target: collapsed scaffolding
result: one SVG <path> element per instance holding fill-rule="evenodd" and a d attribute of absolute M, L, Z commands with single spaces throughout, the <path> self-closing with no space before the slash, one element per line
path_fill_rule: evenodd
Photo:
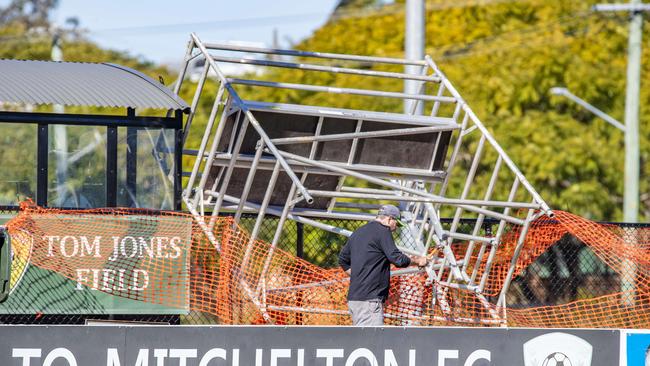
<path fill-rule="evenodd" d="M 220 253 L 224 250 L 223 238 L 213 234 L 222 214 L 232 214 L 236 226 L 244 213 L 255 213 L 256 218 L 237 267 L 244 268 L 251 266 L 261 225 L 267 215 L 278 217 L 279 222 L 255 276 L 246 276 L 234 269 L 230 275 L 239 288 L 258 309 L 267 322 L 273 322 L 272 311 L 346 315 L 346 310 L 317 307 L 278 305 L 269 301 L 276 293 L 328 287 L 332 280 L 287 286 L 272 278 L 271 266 L 287 219 L 345 236 L 352 235 L 349 230 L 326 223 L 322 219 L 372 220 L 377 207 L 384 203 L 398 203 L 407 224 L 398 236 L 397 247 L 407 254 L 428 255 L 434 258 L 424 270 L 410 268 L 393 272 L 392 276 L 410 278 L 422 271 L 432 295 L 426 307 L 437 308 L 441 318 L 457 322 L 506 324 L 506 295 L 531 223 L 544 215 L 552 217 L 553 213 L 430 57 L 420 60 L 310 52 L 207 43 L 192 34 L 175 91 L 177 95 L 182 89 L 186 75 L 195 65 L 203 64 L 184 131 L 187 139 L 204 96 L 207 84 L 215 80 L 218 86 L 198 149 L 183 151 L 194 158 L 191 171 L 187 173 L 183 200 L 208 239 Z M 347 76 L 360 80 L 381 78 L 394 81 L 413 80 L 420 83 L 416 94 L 392 91 L 254 79 L 258 73 L 229 78 L 223 71 L 223 64 L 251 65 L 259 69 L 289 69 L 301 75 L 324 74 L 332 80 Z M 292 103 L 243 99 L 238 88 L 254 89 L 265 88 L 288 89 L 302 92 L 349 95 L 363 98 L 413 100 L 408 114 L 385 110 L 363 110 L 308 103 L 293 97 Z M 460 317 L 453 314 L 454 302 L 451 290 L 480 304 L 490 318 Z M 514 245 L 507 272 L 494 281 L 493 266 L 497 252 L 506 240 Z M 497 232 L 486 232 L 480 229 L 485 219 L 499 220 Z M 459 232 L 459 221 L 466 218 L 476 220 L 472 232 Z M 488 182 L 476 182 L 478 170 L 492 172 Z M 421 72 L 413 74 L 393 70 L 403 66 L 417 66 Z M 440 221 L 441 213 L 454 217 L 451 225 L 444 229 Z M 414 114 L 420 104 L 430 111 L 427 116 Z M 391 314 L 387 316 L 413 319 L 413 314 Z"/>

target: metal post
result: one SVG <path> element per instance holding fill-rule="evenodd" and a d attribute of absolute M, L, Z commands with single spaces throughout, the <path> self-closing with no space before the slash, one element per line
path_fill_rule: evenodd
<path fill-rule="evenodd" d="M 405 58 L 411 60 L 422 60 L 424 57 L 425 31 L 425 4 L 424 0 L 406 0 L 405 39 Z M 414 110 L 416 115 L 422 115 L 423 111 L 423 103 L 419 103 L 415 100 L 404 100 L 404 110 L 406 114 Z M 414 81 L 408 80 L 405 82 L 404 91 L 408 94 L 417 94 L 418 83 Z M 416 74 L 421 69 L 416 66 L 405 66 L 405 72 L 409 74 Z M 417 103 L 417 106 L 413 109 L 412 103 Z"/>
<path fill-rule="evenodd" d="M 638 11 L 631 14 L 628 53 L 627 78 L 625 112 L 625 172 L 624 195 L 624 221 L 630 223 L 638 223 L 639 198 L 639 161 L 640 157 L 639 146 L 639 104 L 642 30 L 643 20 L 642 13 Z M 635 288 L 636 278 L 636 263 L 627 260 L 627 270 L 624 269 L 621 287 L 622 291 L 630 295 L 623 298 L 623 303 L 628 306 L 634 306 L 636 294 Z M 630 4 L 640 4 L 641 0 L 632 0 Z M 632 245 L 637 246 L 636 241 Z"/>
<path fill-rule="evenodd" d="M 117 156 L 118 134 L 117 126 L 107 126 L 106 167 L 106 207 L 113 207 L 117 206 Z"/>
<path fill-rule="evenodd" d="M 498 174 L 501 167 L 502 159 L 499 155 L 496 163 L 491 177 L 485 194 L 484 199 L 486 200 L 490 199 L 495 185 L 498 178 Z M 474 249 L 475 241 L 470 241 L 466 251 L 465 259 L 463 265 L 462 270 L 465 271 L 467 270 L 468 264 L 471 259 Z M 473 230 L 472 235 L 478 235 L 480 229 L 483 225 L 484 215 L 479 214 L 476 220 L 475 226 Z M 482 244 L 480 251 L 484 251 L 486 244 Z M 480 259 L 477 259 L 477 267 L 480 262 Z"/>
<path fill-rule="evenodd" d="M 137 194 L 137 172 L 138 136 L 138 129 L 134 127 L 127 127 L 127 136 L 126 167 L 126 185 L 128 197 L 128 207 L 138 207 Z M 130 116 L 135 114 L 135 112 L 132 108 L 128 108 L 128 115 Z"/>
<path fill-rule="evenodd" d="M 184 128 L 184 133 L 183 144 L 184 146 L 188 135 L 197 109 L 198 103 L 204 87 L 205 81 L 209 72 L 209 63 L 205 63 L 203 70 L 200 77 L 194 97 L 191 106 L 190 113 L 187 119 L 187 122 Z M 206 128 L 206 132 L 211 130 Z M 220 100 L 220 98 L 216 98 L 215 100 Z M 219 92 L 223 91 L 220 88 Z M 180 86 L 180 79 L 179 84 Z"/>
<path fill-rule="evenodd" d="M 243 212 L 244 204 L 248 198 L 249 193 L 253 183 L 257 169 L 258 164 L 264 149 L 264 142 L 259 139 L 254 158 L 249 170 L 248 175 L 241 194 L 241 200 L 236 210 L 234 219 L 235 223 L 239 223 Z"/>
<path fill-rule="evenodd" d="M 296 243 L 296 254 L 298 258 L 304 258 L 304 226 L 303 224 L 299 222 L 295 222 L 296 224 L 296 236 L 297 234 Z"/>
<path fill-rule="evenodd" d="M 526 220 L 526 224 L 521 229 L 520 235 L 519 235 L 515 249 L 514 255 L 512 257 L 510 265 L 497 303 L 497 307 L 506 307 L 506 295 L 514 273 L 517 261 L 517 260 L 525 242 L 525 238 L 529 229 L 533 217 L 534 211 L 529 209 Z M 483 289 L 484 283 L 482 280 L 481 286 L 481 290 Z"/>
<path fill-rule="evenodd" d="M 56 152 L 56 184 L 57 198 L 56 205 L 60 207 L 64 204 L 66 197 L 67 189 L 66 187 L 68 171 L 68 156 L 67 127 L 64 125 L 53 125 L 54 139 L 54 149 Z M 60 46 L 60 36 L 57 31 L 53 38 L 51 49 L 51 60 L 54 61 L 59 62 L 63 61 L 63 52 Z M 64 105 L 56 104 L 53 107 L 53 112 L 56 113 L 61 114 L 65 113 Z"/>
<path fill-rule="evenodd" d="M 212 145 L 207 157 L 204 156 L 206 147 L 210 137 L 215 119 L 223 96 L 224 88 L 222 83 L 221 85 L 213 105 L 201 143 L 190 177 L 185 190 L 184 195 L 189 198 L 191 196 L 194 186 L 194 182 L 199 172 L 200 166 L 203 159 L 207 160 L 205 164 L 203 173 L 198 186 L 201 191 L 207 181 L 208 174 L 212 166 L 212 162 L 222 133 L 224 129 L 227 114 L 225 112 L 228 107 L 225 103 L 217 130 L 214 136 Z M 195 208 L 200 196 L 198 191 L 191 206 Z"/>
<path fill-rule="evenodd" d="M 631 16 L 628 52 L 627 83 L 626 91 L 625 120 L 626 131 L 625 136 L 625 169 L 624 220 L 629 223 L 638 223 L 639 181 L 639 102 L 641 47 L 643 18 L 641 12 L 633 12 Z M 632 0 L 630 4 L 640 4 L 641 0 Z"/>
<path fill-rule="evenodd" d="M 223 197 L 227 191 L 228 185 L 235 167 L 236 158 L 239 154 L 240 149 L 244 139 L 249 122 L 248 118 L 244 115 L 240 130 L 240 135 L 232 148 L 231 153 L 233 157 L 225 171 L 225 175 L 222 179 L 221 183 L 220 194 L 213 208 L 212 216 L 209 227 L 212 228 L 214 221 L 218 215 L 223 201 Z M 204 175 L 207 179 L 207 171 L 212 168 L 209 164 L 205 166 L 207 170 Z M 239 120 L 240 114 L 238 113 L 236 121 Z M 233 126 L 233 131 L 236 131 L 236 125 Z M 210 157 L 214 156 L 213 152 Z M 218 142 L 216 138 L 214 142 Z"/>
<path fill-rule="evenodd" d="M 36 201 L 37 205 L 42 207 L 47 206 L 47 196 L 48 174 L 48 143 L 49 133 L 47 124 L 38 124 L 37 149 L 37 178 Z"/>
<path fill-rule="evenodd" d="M 180 211 L 182 208 L 182 171 L 183 173 L 182 161 L 184 141 L 184 132 L 182 128 L 174 129 L 174 176 L 173 187 L 174 195 L 173 193 L 174 200 L 173 205 L 174 209 Z M 182 127 L 182 110 L 175 110 L 175 117 L 179 122 Z"/>
<path fill-rule="evenodd" d="M 127 202 L 129 207 L 138 207 L 137 194 L 137 144 L 137 128 L 131 127 L 127 127 L 127 141 L 126 164 L 126 183 L 128 198 Z"/>

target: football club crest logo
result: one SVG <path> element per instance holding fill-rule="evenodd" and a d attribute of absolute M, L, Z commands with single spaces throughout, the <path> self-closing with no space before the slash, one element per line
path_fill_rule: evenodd
<path fill-rule="evenodd" d="M 525 366 L 591 366 L 593 348 L 590 343 L 576 336 L 570 334 L 557 332 L 542 335 L 534 338 L 523 344 L 524 360 Z"/>

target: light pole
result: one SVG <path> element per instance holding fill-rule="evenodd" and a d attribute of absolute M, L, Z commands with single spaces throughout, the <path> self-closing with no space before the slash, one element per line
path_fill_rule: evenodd
<path fill-rule="evenodd" d="M 641 51 L 643 12 L 650 11 L 650 4 L 646 4 L 639 0 L 630 0 L 630 3 L 616 4 L 603 4 L 595 5 L 593 9 L 600 12 L 629 12 L 630 14 L 626 92 L 625 115 L 625 124 L 626 128 L 625 139 L 626 152 L 625 157 L 625 183 L 624 206 L 624 221 L 634 223 L 638 222 L 639 196 L 639 160 L 640 156 L 639 149 L 639 99 L 641 64 Z"/>
<path fill-rule="evenodd" d="M 425 0 L 407 0 L 405 6 L 406 6 L 405 27 L 405 59 L 420 60 L 424 58 L 425 32 Z M 423 111 L 423 103 L 420 103 L 416 100 L 404 100 L 404 113 L 409 114 L 422 115 Z M 415 80 L 405 80 L 405 93 L 412 94 L 417 94 L 421 83 Z M 405 68 L 406 73 L 417 74 L 420 70 L 420 66 L 408 65 Z M 415 109 L 412 108 L 415 103 Z"/>
<path fill-rule="evenodd" d="M 580 98 L 575 95 L 565 88 L 561 87 L 554 87 L 549 90 L 551 94 L 566 97 L 571 100 L 580 105 L 600 118 L 604 120 L 621 131 L 626 132 L 626 127 L 620 122 L 599 109 Z"/>

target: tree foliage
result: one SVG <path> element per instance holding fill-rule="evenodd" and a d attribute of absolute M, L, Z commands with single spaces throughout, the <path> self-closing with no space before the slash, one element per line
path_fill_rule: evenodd
<path fill-rule="evenodd" d="M 622 220 L 622 199 L 624 188 L 624 136 L 620 131 L 564 98 L 549 95 L 552 86 L 566 86 L 574 93 L 621 121 L 624 117 L 625 79 L 627 43 L 627 14 L 604 14 L 591 12 L 589 7 L 599 1 L 570 2 L 561 0 L 459 0 L 452 3 L 445 0 L 427 0 L 426 51 L 445 73 L 535 187 L 553 208 L 567 210 L 597 220 Z M 404 31 L 404 1 L 391 3 L 379 0 L 347 0 L 340 2 L 330 20 L 295 47 L 302 50 L 398 57 L 403 57 Z M 41 21 L 26 21 L 29 7 L 19 8 L 21 3 L 57 4 L 51 0 L 15 0 L 12 12 L 1 9 L 0 57 L 19 59 L 49 59 L 52 37 Z M 288 90 L 237 87 L 245 98 L 373 110 L 402 111 L 401 101 Z M 114 62 L 137 69 L 155 78 L 159 75 L 171 81 L 170 73 L 164 68 L 121 52 L 102 49 L 79 35 L 64 37 L 62 46 L 66 61 Z M 650 79 L 650 44 L 646 36 L 643 45 L 640 126 L 641 154 L 641 221 L 650 218 L 650 184 L 646 178 L 650 167 L 650 110 L 646 106 L 650 100 L 650 90 L 644 87 Z M 394 91 L 402 91 L 401 83 L 389 80 L 310 73 L 277 69 L 259 77 L 273 80 Z M 188 143 L 189 148 L 198 147 L 201 136 L 200 131 L 212 107 L 210 95 L 216 94 L 216 86 L 208 82 Z M 482 169 L 476 179 L 480 185 L 487 182 L 490 172 Z M 191 90 L 184 88 L 181 97 L 191 101 Z M 380 66 L 380 70 L 401 71 L 397 66 Z M 456 188 L 461 182 L 452 182 Z"/>
<path fill-rule="evenodd" d="M 566 86 L 574 93 L 623 122 L 624 111 L 626 54 L 627 50 L 627 18 L 624 14 L 604 15 L 589 10 L 596 1 L 570 2 L 559 0 L 493 1 L 460 1 L 455 6 L 444 0 L 429 0 L 427 4 L 426 29 L 426 51 L 451 80 L 472 108 L 552 208 L 568 210 L 596 220 L 622 220 L 622 199 L 624 187 L 624 136 L 620 131 L 564 98 L 550 95 L 549 89 L 554 86 Z M 374 11 L 335 17 L 298 45 L 299 50 L 402 57 L 404 40 L 404 5 L 398 2 Z M 327 105 L 359 109 L 401 111 L 402 102 L 380 101 L 292 91 L 244 89 L 247 98 Z M 645 107 L 650 99 L 650 92 L 645 86 L 650 78 L 650 45 L 646 36 L 643 46 L 640 134 L 641 146 L 641 221 L 650 217 L 650 185 L 646 177 L 650 167 L 649 153 L 650 109 Z M 269 73 L 264 77 L 276 80 L 383 90 L 401 91 L 401 82 L 345 76 L 336 77 L 281 70 Z M 490 171 L 484 169 L 477 177 L 479 185 L 488 183 Z M 352 7 L 368 3 L 350 1 Z M 400 71 L 395 67 L 381 67 L 386 70 Z M 345 7 L 336 9 L 341 15 Z"/>
<path fill-rule="evenodd" d="M 135 69 L 149 75 L 156 80 L 160 76 L 167 80 L 171 79 L 169 71 L 164 67 L 155 65 L 151 62 L 131 56 L 126 53 L 102 48 L 87 39 L 75 29 L 65 29 L 53 27 L 49 20 L 49 13 L 58 5 L 56 0 L 15 0 L 4 8 L 0 8 L 0 58 L 5 59 L 40 60 L 50 60 L 54 37 L 59 37 L 64 61 L 85 62 L 107 62 L 119 64 Z M 36 174 L 36 124 L 0 124 L 0 168 L 3 173 L 0 183 L 0 205 L 14 204 L 27 197 L 34 198 Z M 83 186 L 97 192 L 102 199 L 94 204 L 103 205 L 103 178 L 105 167 L 104 141 L 91 153 L 71 164 L 66 185 L 74 192 L 80 192 Z M 93 142 L 98 134 L 105 136 L 106 128 L 77 126 L 67 128 L 68 150 L 66 154 L 70 155 Z M 67 106 L 66 113 L 99 114 L 127 114 L 123 108 L 72 107 Z M 50 188 L 54 179 L 54 162 L 58 156 L 52 141 L 54 136 L 50 134 Z M 53 107 L 48 105 L 30 106 L 36 112 L 50 112 Z M 25 107 L 8 104 L 1 106 L 3 110 Z M 139 114 L 151 114 L 153 111 L 138 111 Z M 57 193 L 51 189 L 50 198 Z M 161 111 L 155 111 L 158 116 Z"/>
<path fill-rule="evenodd" d="M 5 7 L 0 9 L 0 24 L 15 23 L 20 23 L 25 25 L 30 28 L 48 26 L 50 25 L 49 18 L 50 13 L 58 4 L 58 0 L 13 0 Z"/>

